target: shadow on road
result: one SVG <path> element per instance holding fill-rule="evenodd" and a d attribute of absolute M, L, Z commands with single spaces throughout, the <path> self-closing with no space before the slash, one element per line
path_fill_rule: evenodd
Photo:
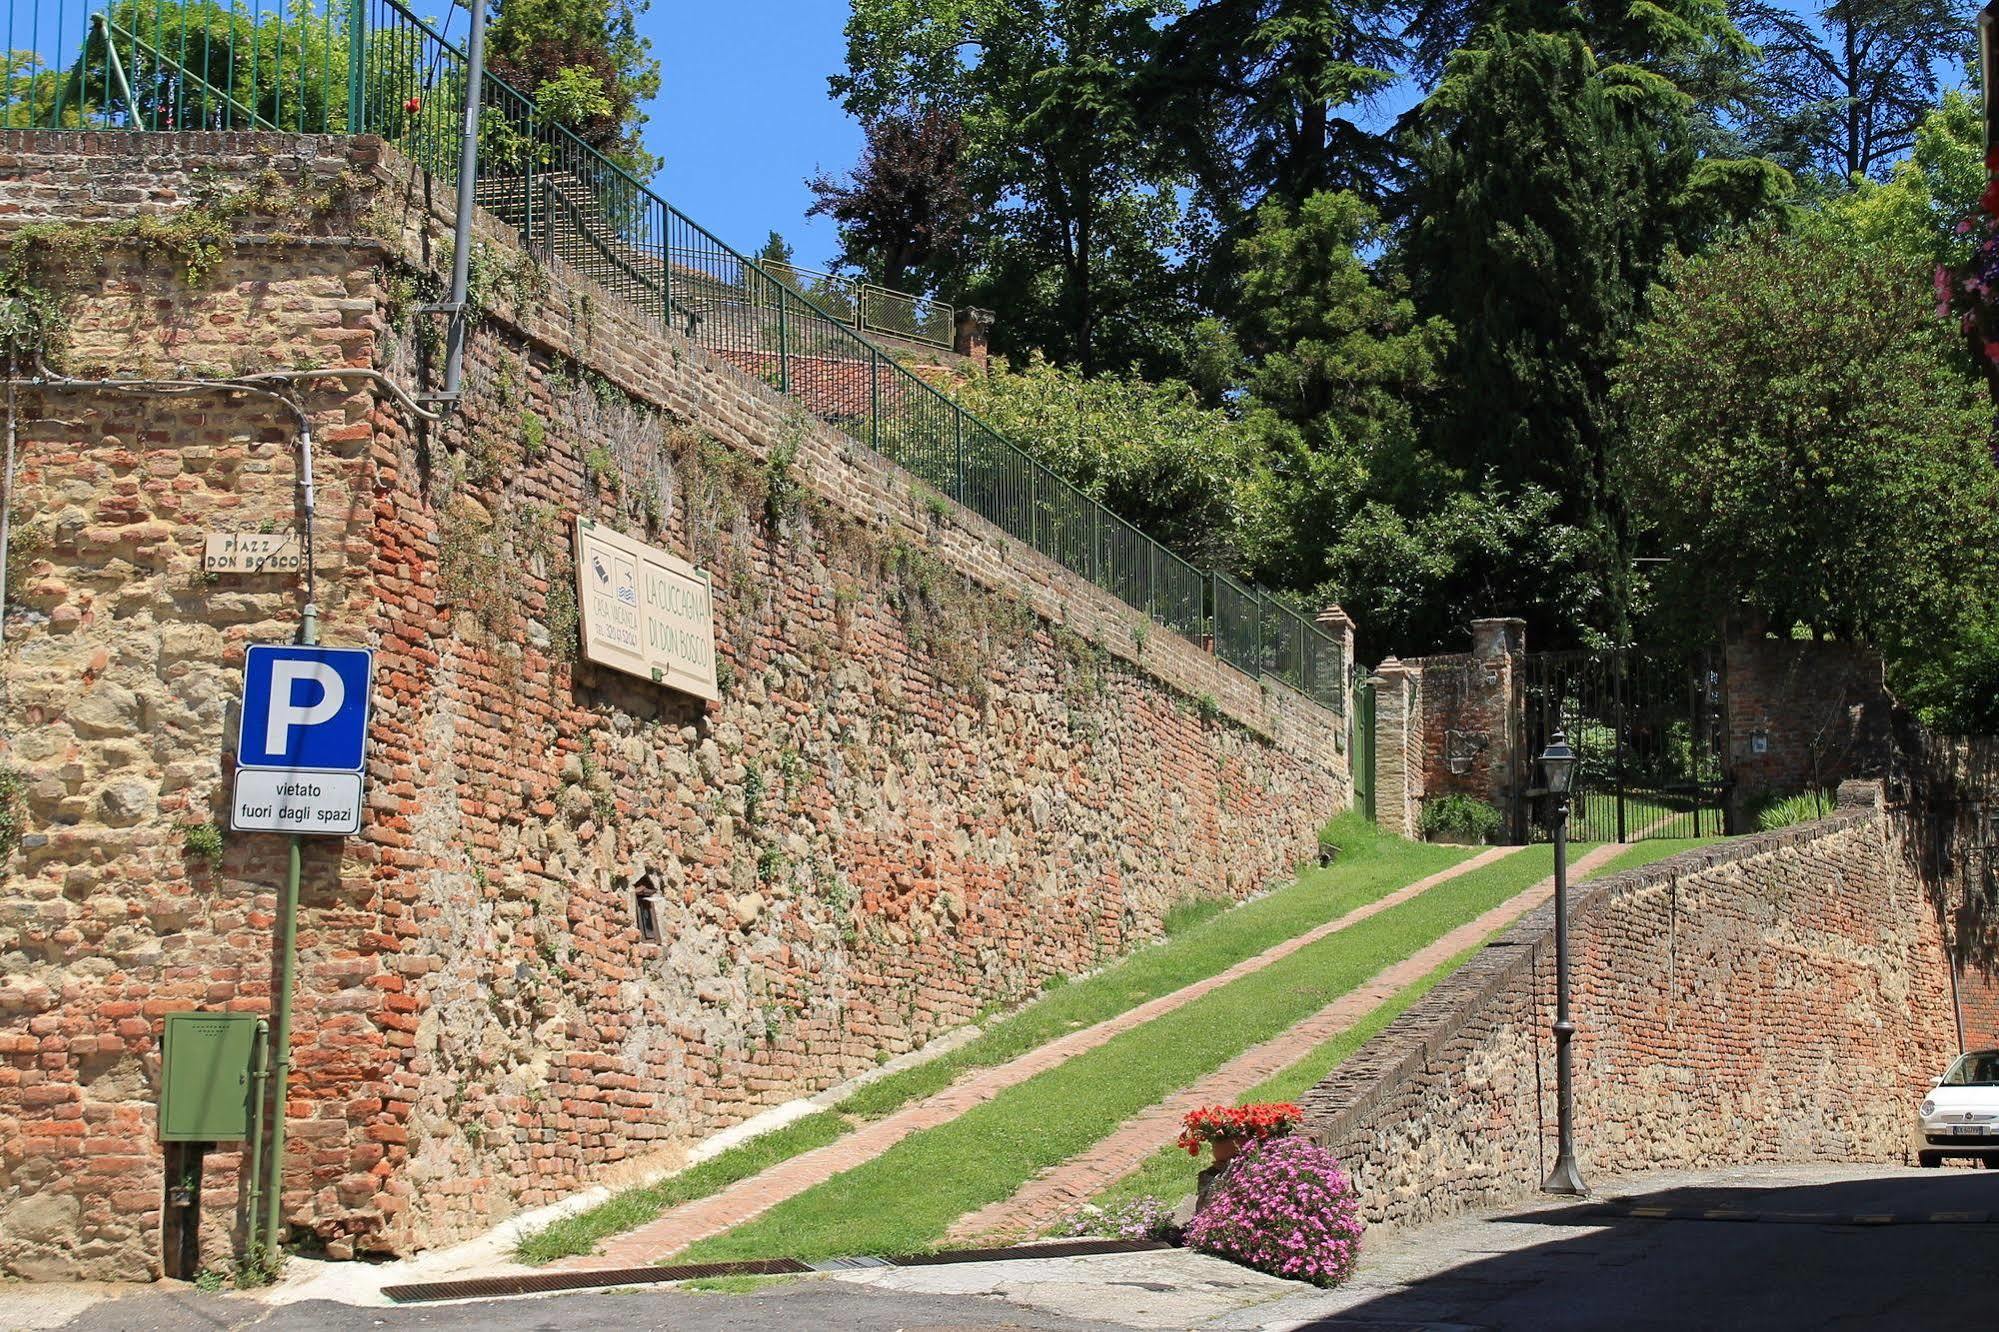
<path fill-rule="evenodd" d="M 1469 1251 L 1489 1253 L 1414 1279 L 1385 1294 L 1306 1326 L 1341 1332 L 1375 1329 L 1457 1328 L 1533 1332 L 1591 1329 L 1921 1329 L 1999 1326 L 1999 1171 L 1944 1170 L 1802 1186 L 1726 1186 L 1679 1188 L 1491 1218 L 1488 1244 L 1474 1237 Z M 1545 1241 L 1523 1226 L 1555 1233 Z"/>

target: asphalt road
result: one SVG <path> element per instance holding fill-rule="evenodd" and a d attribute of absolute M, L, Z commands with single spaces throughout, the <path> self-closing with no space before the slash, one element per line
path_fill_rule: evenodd
<path fill-rule="evenodd" d="M 1310 1311 L 1284 1300 L 1303 1315 L 1290 1326 L 1350 1332 L 1373 1327 L 1467 1327 L 1507 1332 L 1702 1330 L 1755 1332 L 1999 1328 L 1999 1171 L 1892 1170 L 1865 1177 L 1798 1182 L 1810 1169 L 1764 1168 L 1686 1177 L 1651 1186 L 1627 1180 L 1618 1189 L 1632 1206 L 1668 1216 L 1607 1217 L 1601 1205 L 1539 1207 L 1427 1229 L 1391 1243 L 1355 1284 Z M 1705 1219 L 1717 1211 L 1739 1219 Z"/>
<path fill-rule="evenodd" d="M 1185 1252 L 886 1270 L 859 1281 L 808 1278 L 741 1293 L 648 1290 L 412 1308 L 362 1308 L 316 1301 L 280 1307 L 159 1286 L 94 1306 L 60 1327 L 66 1332 L 201 1332 L 245 1328 L 332 1332 L 427 1328 L 447 1332 L 577 1332 L 622 1329 L 938 1332 L 979 1329 L 1085 1332 L 1122 1328 L 1200 1328 L 1234 1332 L 1560 1332 L 1698 1329 L 1702 1332 L 1840 1332 L 1999 1328 L 1999 1171 L 1755 1167 L 1613 1182 L 1599 1201 L 1530 1205 L 1377 1239 L 1353 1282 L 1338 1291 L 1320 1292 Z"/>
<path fill-rule="evenodd" d="M 1040 1332 L 1093 1332 L 1105 1326 L 1044 1314 L 977 1297 L 883 1293 L 837 1282 L 813 1280 L 788 1283 L 753 1293 L 661 1291 L 595 1293 L 414 1308 L 357 1307 L 318 1301 L 273 1308 L 241 1300 L 186 1291 L 144 1293 L 100 1304 L 62 1326 L 63 1332 L 216 1332 L 240 1329 L 276 1332 L 391 1332 L 407 1329 L 429 1332 L 670 1332 L 745 1332 L 752 1329 L 816 1332 L 821 1328 L 859 1332 L 998 1332 L 1007 1328 Z"/>

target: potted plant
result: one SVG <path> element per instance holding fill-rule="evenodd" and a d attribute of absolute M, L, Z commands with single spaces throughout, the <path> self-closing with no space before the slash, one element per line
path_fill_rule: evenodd
<path fill-rule="evenodd" d="M 1295 1103 L 1283 1102 L 1232 1106 L 1214 1105 L 1196 1109 L 1185 1115 L 1178 1145 L 1197 1157 L 1204 1143 L 1212 1148 L 1214 1169 L 1225 1166 L 1245 1144 L 1286 1135 L 1302 1123 L 1302 1112 Z"/>

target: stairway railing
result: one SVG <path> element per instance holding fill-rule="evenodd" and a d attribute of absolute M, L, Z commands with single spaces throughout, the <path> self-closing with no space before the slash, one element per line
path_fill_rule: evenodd
<path fill-rule="evenodd" d="M 615 139 L 584 136 L 541 112 L 533 99 L 489 72 L 481 90 L 479 202 L 535 251 L 554 255 L 1041 552 L 1169 628 L 1198 641 L 1211 632 L 1223 658 L 1250 675 L 1279 678 L 1333 710 L 1344 712 L 1347 674 L 1340 644 L 1291 607 L 1222 573 L 1211 576 L 1118 517 L 902 365 L 842 319 L 680 213 L 632 174 Z M 6 0 L 9 49 L 33 53 L 0 69 L 0 121 L 11 127 L 277 130 L 378 134 L 449 189 L 455 187 L 465 57 L 447 33 L 387 0 Z"/>

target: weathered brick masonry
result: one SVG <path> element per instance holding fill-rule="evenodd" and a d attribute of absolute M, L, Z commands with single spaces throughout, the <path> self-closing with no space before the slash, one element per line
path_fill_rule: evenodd
<path fill-rule="evenodd" d="M 1701 850 L 1583 886 L 1572 901 L 1577 1143 L 1586 1179 L 1639 1170 L 1759 1161 L 1903 1161 L 1913 1113 L 1928 1080 L 1957 1048 L 1939 913 L 1869 789 L 1853 783 L 1842 793 L 1853 803 L 1826 820 Z M 1404 1225 L 1527 1197 L 1537 1190 L 1555 1155 L 1552 905 L 1536 911 L 1411 1007 L 1304 1100 L 1309 1129 L 1352 1170 L 1373 1224 Z"/>
<path fill-rule="evenodd" d="M 954 506 L 738 372 L 560 272 L 521 266 L 490 229 L 463 418 L 428 436 L 373 386 L 317 380 L 303 398 L 319 441 L 318 593 L 325 641 L 378 647 L 368 822 L 361 838 L 311 846 L 306 868 L 286 1216 L 340 1253 L 434 1245 L 587 1184 L 674 1160 L 686 1144 L 772 1104 L 817 1089 L 1151 937 L 1174 901 L 1257 890 L 1310 851 L 1315 826 L 1349 802 L 1341 720 L 1281 687 L 1253 682 Z M 162 1173 L 153 1131 L 162 1014 L 191 1006 L 266 1010 L 281 838 L 235 835 L 212 867 L 188 831 L 223 819 L 243 646 L 291 637 L 301 596 L 290 577 L 203 578 L 202 532 L 293 525 L 296 430 L 281 404 L 212 392 L 160 397 L 28 390 L 14 511 L 29 538 L 7 606 L 3 763 L 26 777 L 25 830 L 0 886 L 0 1268 L 34 1276 L 137 1277 L 157 1272 Z M 0 134 L 0 224 L 122 217 L 184 206 L 198 189 L 279 175 L 340 184 L 338 208 L 243 239 L 191 284 L 171 257 L 111 248 L 80 273 L 67 365 L 77 373 L 225 374 L 286 367 L 376 367 L 410 383 L 425 353 L 408 256 L 449 252 L 399 164 L 373 143 L 280 136 Z M 576 661 L 567 520 L 579 511 L 668 547 L 714 574 L 725 698 L 712 706 Z M 208 1252 L 220 1256 L 241 1191 L 231 1156 L 210 1156 Z M 660 899 L 659 938 L 643 938 L 634 915 L 638 895 Z"/>

